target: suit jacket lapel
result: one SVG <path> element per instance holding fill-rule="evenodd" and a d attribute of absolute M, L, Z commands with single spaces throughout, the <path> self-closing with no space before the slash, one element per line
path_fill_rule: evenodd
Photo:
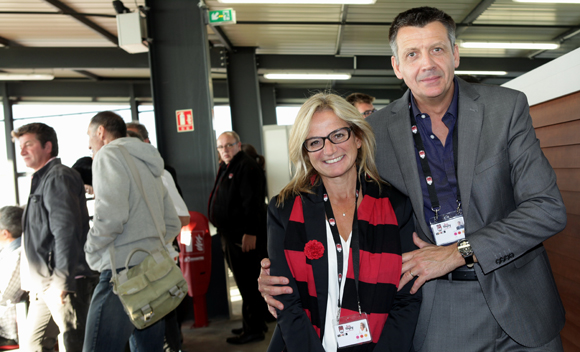
<path fill-rule="evenodd" d="M 315 194 L 302 195 L 303 203 L 303 209 L 307 240 L 316 240 L 322 243 L 325 249 L 322 257 L 316 260 L 311 261 L 317 296 L 318 306 L 320 317 L 319 325 L 321 329 L 321 335 L 323 335 L 326 315 L 326 308 L 328 296 L 328 250 L 330 249 L 327 242 L 326 225 L 326 215 L 322 198 L 322 187 L 314 187 Z"/>
<path fill-rule="evenodd" d="M 428 226 L 424 220 L 424 203 L 415 154 L 416 153 L 411 133 L 411 126 L 408 105 L 410 91 L 408 90 L 401 99 L 396 102 L 391 110 L 391 115 L 387 123 L 389 134 L 393 147 L 403 178 L 407 194 L 411 200 L 413 208 L 419 224 L 422 231 L 417 231 L 425 241 L 433 242 L 432 237 Z"/>
<path fill-rule="evenodd" d="M 458 181 L 461 194 L 462 207 L 464 214 L 467 214 L 469 208 L 471 191 L 482 126 L 484 109 L 482 104 L 478 103 L 479 94 L 467 83 L 458 78 L 459 86 L 458 127 Z"/>

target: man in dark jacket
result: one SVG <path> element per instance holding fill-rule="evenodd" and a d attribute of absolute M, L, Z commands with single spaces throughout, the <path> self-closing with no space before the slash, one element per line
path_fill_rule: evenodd
<path fill-rule="evenodd" d="M 264 303 L 258 290 L 257 284 L 260 268 L 260 260 L 264 253 L 266 233 L 265 192 L 265 177 L 263 171 L 254 160 L 241 150 L 241 144 L 239 136 L 234 132 L 225 132 L 217 139 L 217 146 L 221 161 L 214 187 L 209 199 L 208 218 L 216 226 L 218 233 L 221 237 L 224 255 L 229 266 L 232 271 L 243 300 L 242 310 L 243 320 L 243 328 L 231 330 L 234 334 L 239 335 L 227 339 L 228 343 L 241 344 L 264 339 L 265 323 L 265 312 Z"/>
<path fill-rule="evenodd" d="M 86 318 L 92 292 L 96 279 L 86 263 L 83 248 L 89 228 L 89 218 L 86 206 L 85 190 L 79 173 L 61 164 L 58 154 L 57 136 L 53 128 L 41 123 L 30 123 L 12 132 L 13 137 L 19 141 L 22 156 L 27 167 L 31 168 L 35 171 L 32 177 L 30 193 L 23 219 L 21 274 L 22 289 L 30 291 L 30 304 L 25 333 L 25 341 L 21 341 L 23 350 L 31 352 L 42 351 L 42 345 L 47 346 L 47 339 L 54 339 L 55 324 L 63 335 L 66 352 L 82 351 Z"/>

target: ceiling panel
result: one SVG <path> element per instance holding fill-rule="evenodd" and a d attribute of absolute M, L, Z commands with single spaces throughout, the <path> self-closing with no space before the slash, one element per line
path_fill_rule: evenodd
<path fill-rule="evenodd" d="M 546 25 L 580 25 L 580 5 L 576 4 L 555 4 L 533 3 L 520 3 L 509 0 L 497 0 L 474 22 L 477 24 L 520 24 Z"/>
<path fill-rule="evenodd" d="M 340 47 L 339 55 L 348 57 L 379 56 L 389 63 L 391 52 L 388 43 L 388 25 L 397 14 L 412 7 L 423 6 L 435 6 L 448 13 L 460 24 L 483 1 L 479 0 L 446 0 L 442 1 L 396 0 L 379 0 L 373 5 L 223 5 L 216 0 L 205 0 L 209 9 L 235 8 L 239 24 L 219 27 L 234 47 L 255 47 L 258 55 L 274 54 L 279 55 L 327 55 L 332 58 Z M 580 5 L 532 4 L 516 3 L 510 0 L 496 0 L 473 21 L 473 25 L 460 30 L 459 40 L 535 41 L 551 41 L 573 28 L 580 29 Z M 57 13 L 57 9 L 44 0 L 0 0 L 0 43 L 11 42 L 28 47 L 115 47 L 112 41 L 66 14 L 41 15 L 37 14 L 7 14 L 8 11 L 35 11 Z M 355 75 L 350 81 L 313 83 L 301 82 L 280 82 L 279 85 L 318 87 L 328 87 L 349 85 L 359 87 L 397 86 L 401 83 L 394 77 L 391 69 L 373 70 L 359 70 L 343 66 L 342 70 Z M 554 59 L 580 46 L 580 33 L 563 42 L 560 49 L 548 51 L 460 49 L 460 55 L 465 58 L 531 58 Z M 113 36 L 117 36 L 115 13 L 111 0 L 59 0 L 72 9 L 80 13 Z M 98 77 L 111 80 L 132 78 L 140 79 L 149 77 L 148 69 L 95 68 L 74 68 L 88 71 Z M 91 79 L 70 69 L 52 70 L 58 78 Z M 125 6 L 132 10 L 145 4 L 145 0 L 124 0 Z M 220 38 L 208 26 L 208 37 L 213 46 L 221 46 Z M 345 25 L 339 26 L 344 10 L 346 10 Z M 329 60 L 328 71 L 338 70 Z M 489 79 L 485 82 L 499 82 L 503 79 Z M 102 60 L 108 60 L 104 54 Z"/>

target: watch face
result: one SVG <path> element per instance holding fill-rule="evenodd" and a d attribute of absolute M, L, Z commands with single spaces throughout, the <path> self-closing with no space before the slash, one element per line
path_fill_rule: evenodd
<path fill-rule="evenodd" d="M 471 246 L 467 240 L 461 240 L 458 245 L 458 249 L 460 253 L 463 257 L 468 257 L 473 255 L 473 251 L 471 247 Z"/>

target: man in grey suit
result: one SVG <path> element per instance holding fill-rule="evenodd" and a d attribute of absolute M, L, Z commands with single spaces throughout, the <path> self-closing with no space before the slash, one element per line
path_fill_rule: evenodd
<path fill-rule="evenodd" d="M 377 136 L 377 163 L 381 176 L 410 197 L 415 213 L 417 232 L 413 238 L 419 250 L 404 254 L 400 288 L 417 276 L 411 293 L 423 286 L 423 301 L 414 341 L 415 351 L 563 351 L 559 333 L 564 324 L 564 311 L 542 242 L 563 229 L 566 223 L 566 214 L 553 170 L 544 156 L 535 135 L 525 95 L 505 88 L 469 84 L 454 76 L 454 69 L 459 66 L 459 51 L 454 39 L 455 25 L 450 16 L 435 8 L 423 7 L 409 10 L 398 15 L 391 26 L 389 37 L 393 51 L 392 64 L 397 77 L 404 80 L 409 89 L 402 98 L 368 118 Z M 288 288 L 271 286 L 285 283 L 285 279 L 266 276 L 266 270 L 261 277 L 260 289 L 270 304 L 280 305 L 269 295 L 287 292 Z M 445 229 L 447 222 L 453 230 L 447 235 L 466 238 L 453 242 L 437 239 L 439 229 Z M 464 224 L 464 235 L 459 234 L 458 223 Z"/>

